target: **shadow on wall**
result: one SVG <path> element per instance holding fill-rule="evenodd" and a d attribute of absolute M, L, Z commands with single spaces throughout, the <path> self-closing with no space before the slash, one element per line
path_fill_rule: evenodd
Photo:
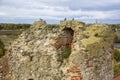
<path fill-rule="evenodd" d="M 56 41 L 54 45 L 57 50 L 61 50 L 62 52 L 62 57 L 64 58 L 68 58 L 71 53 L 71 45 L 73 38 L 74 32 L 71 28 L 67 28 L 67 27 L 63 29 L 60 35 L 56 38 L 55 37 L 55 41 Z"/>
<path fill-rule="evenodd" d="M 55 44 L 55 48 L 58 49 L 62 47 L 63 46 L 69 46 L 70 47 L 73 39 L 74 31 L 70 28 L 64 28 L 61 33 L 57 38 L 55 38 L 56 43 Z"/>

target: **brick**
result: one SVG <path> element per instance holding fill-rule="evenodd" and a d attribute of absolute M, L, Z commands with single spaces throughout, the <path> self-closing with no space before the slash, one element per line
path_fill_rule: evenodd
<path fill-rule="evenodd" d="M 76 68 L 71 68 L 73 69 L 69 69 L 67 70 L 68 74 L 69 72 L 76 73 L 80 73 L 80 69 Z"/>
<path fill-rule="evenodd" d="M 71 80 L 83 80 L 81 76 L 73 76 L 72 75 Z"/>

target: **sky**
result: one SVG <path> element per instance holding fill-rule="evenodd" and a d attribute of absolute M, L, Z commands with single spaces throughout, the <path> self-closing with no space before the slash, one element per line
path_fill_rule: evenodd
<path fill-rule="evenodd" d="M 120 0 L 0 0 L 0 23 L 32 23 L 37 20 L 42 19 L 46 20 L 48 24 L 49 23 L 59 23 L 60 20 L 64 20 L 64 18 L 70 19 L 74 19 L 72 18 L 88 23 L 95 23 L 96 19 L 98 22 L 99 23 L 107 23 L 116 24 L 120 24 Z"/>

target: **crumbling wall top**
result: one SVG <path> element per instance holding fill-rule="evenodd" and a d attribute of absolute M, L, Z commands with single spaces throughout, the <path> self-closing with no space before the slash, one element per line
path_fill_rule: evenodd
<path fill-rule="evenodd" d="M 73 30 L 77 29 L 82 28 L 86 25 L 85 24 L 84 22 L 81 22 L 77 20 L 64 20 L 60 21 L 60 26 L 63 27 L 68 27 L 73 29 Z"/>
<path fill-rule="evenodd" d="M 40 26 L 45 27 L 47 23 L 45 23 L 47 22 L 42 19 L 38 20 L 40 21 L 35 21 L 33 24 L 33 26 L 38 27 L 42 27 Z"/>

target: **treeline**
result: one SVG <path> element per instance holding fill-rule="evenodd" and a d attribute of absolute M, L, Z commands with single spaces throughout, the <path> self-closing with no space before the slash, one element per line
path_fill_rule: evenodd
<path fill-rule="evenodd" d="M 110 26 L 112 30 L 116 32 L 116 29 L 120 29 L 120 24 L 108 24 L 108 26 Z"/>
<path fill-rule="evenodd" d="M 58 24 L 48 24 L 47 23 L 46 28 L 51 29 L 55 28 L 59 28 L 61 26 Z"/>
<path fill-rule="evenodd" d="M 23 29 L 27 29 L 32 25 L 30 24 L 19 24 L 7 23 L 0 23 L 0 30 L 16 30 Z"/>
<path fill-rule="evenodd" d="M 113 34 L 115 34 L 114 37 L 114 42 L 116 43 L 120 43 L 120 34 L 116 32 Z"/>
<path fill-rule="evenodd" d="M 111 30 L 113 30 L 117 29 L 115 28 L 120 29 L 120 24 L 104 24 L 107 25 L 113 29 Z M 89 24 L 91 23 L 87 24 L 86 23 L 86 27 L 88 27 L 95 24 Z M 99 24 L 98 23 L 98 25 L 99 25 Z"/>
<path fill-rule="evenodd" d="M 120 24 L 111 24 L 109 25 L 114 32 L 114 42 L 119 43 L 120 43 Z"/>

